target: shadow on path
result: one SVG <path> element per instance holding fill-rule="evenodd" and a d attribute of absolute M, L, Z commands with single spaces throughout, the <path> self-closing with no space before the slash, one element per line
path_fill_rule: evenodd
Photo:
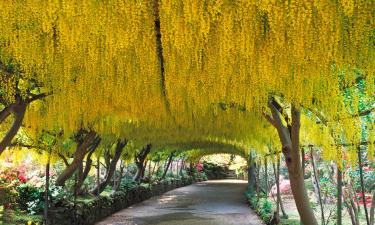
<path fill-rule="evenodd" d="M 257 225 L 263 224 L 257 216 L 248 206 L 243 193 L 245 193 L 247 182 L 238 180 L 218 180 L 214 181 L 207 181 L 176 189 L 159 196 L 157 196 L 118 212 L 100 222 L 96 225 L 146 225 L 150 224 L 157 225 Z"/>

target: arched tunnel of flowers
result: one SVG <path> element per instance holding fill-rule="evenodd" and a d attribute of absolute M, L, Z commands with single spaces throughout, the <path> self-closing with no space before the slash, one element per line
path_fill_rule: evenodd
<path fill-rule="evenodd" d="M 205 0 L 139 0 L 135 1 L 109 0 L 5 0 L 0 2 L 0 205 L 0 214 L 4 224 L 53 224 L 52 213 L 55 208 L 87 201 L 121 190 L 142 186 L 150 188 L 162 182 L 202 181 L 208 177 L 204 172 L 222 169 L 222 165 L 204 160 L 215 154 L 234 155 L 229 161 L 239 163 L 233 158 L 241 158 L 243 166 L 236 166 L 236 176 L 248 181 L 246 195 L 252 208 L 269 224 L 331 224 L 374 225 L 375 191 L 374 156 L 375 130 L 375 0 L 291 0 L 287 1 Z"/>

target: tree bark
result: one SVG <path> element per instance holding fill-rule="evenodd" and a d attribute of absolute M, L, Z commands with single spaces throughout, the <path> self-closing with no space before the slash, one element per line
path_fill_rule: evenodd
<path fill-rule="evenodd" d="M 324 208 L 321 195 L 321 191 L 320 189 L 318 175 L 316 167 L 316 164 L 314 156 L 314 150 L 312 146 L 310 149 L 310 151 L 311 161 L 313 169 L 315 184 L 317 190 L 318 199 L 317 199 L 320 206 L 321 212 L 321 219 L 322 225 L 325 225 L 325 219 Z"/>
<path fill-rule="evenodd" d="M 306 167 L 305 158 L 305 149 L 304 147 L 300 148 L 302 149 L 301 156 L 302 170 L 303 177 L 305 178 L 305 172 L 306 168 L 304 167 Z"/>
<path fill-rule="evenodd" d="M 253 154 L 255 153 L 251 152 L 250 152 L 248 160 L 248 186 L 247 191 L 252 195 L 256 194 L 255 193 L 256 187 L 256 181 L 255 166 Z"/>
<path fill-rule="evenodd" d="M 139 182 L 142 176 L 142 173 L 144 169 L 144 162 L 148 154 L 150 153 L 151 149 L 151 144 L 149 144 L 143 148 L 137 155 L 136 153 L 135 159 L 135 163 L 137 167 L 137 171 L 134 177 L 133 178 L 134 181 Z"/>
<path fill-rule="evenodd" d="M 362 197 L 363 205 L 365 213 L 366 221 L 367 225 L 370 225 L 370 221 L 368 211 L 366 204 L 365 189 L 364 182 L 363 171 L 362 164 L 362 160 L 361 147 L 358 147 L 358 164 L 360 175 L 360 182 L 362 194 Z"/>
<path fill-rule="evenodd" d="M 100 186 L 100 157 L 98 154 L 97 159 L 97 169 L 96 174 L 97 172 L 96 176 L 97 174 L 97 178 L 96 180 L 97 186 Z M 97 193 L 95 193 L 98 197 L 100 194 L 99 189 L 98 189 Z"/>
<path fill-rule="evenodd" d="M 76 152 L 75 152 L 73 161 L 59 176 L 56 181 L 56 185 L 59 186 L 64 186 L 66 181 L 67 180 L 71 177 L 80 165 L 82 162 L 84 158 L 87 153 L 89 147 L 93 142 L 95 138 L 96 134 L 95 132 L 91 131 L 84 137 L 84 138 L 82 142 L 77 146 Z"/>
<path fill-rule="evenodd" d="M 359 225 L 356 223 L 356 219 L 355 215 L 353 211 L 353 209 L 349 202 L 344 200 L 346 205 L 347 205 L 347 209 L 351 219 L 352 225 Z"/>
<path fill-rule="evenodd" d="M 356 199 L 356 204 L 353 200 L 353 198 L 357 199 L 356 194 L 355 196 L 355 192 L 354 195 L 350 190 L 349 192 L 349 201 L 350 205 L 353 210 L 353 211 L 355 218 L 356 224 L 359 225 L 359 211 L 360 213 L 359 209 L 360 209 L 359 207 L 359 203 Z"/>
<path fill-rule="evenodd" d="M 286 118 L 287 126 L 284 125 L 281 119 L 280 114 L 281 114 L 279 105 L 273 98 L 269 103 L 269 107 L 272 113 L 272 117 L 266 115 L 266 117 L 271 124 L 277 129 L 280 140 L 282 144 L 282 152 L 285 157 L 288 170 L 289 174 L 290 182 L 292 191 L 295 201 L 302 223 L 306 225 L 318 225 L 317 221 L 314 214 L 313 210 L 311 209 L 306 187 L 305 186 L 301 163 L 299 143 L 300 127 L 300 112 L 293 104 L 291 112 L 292 116 L 291 125 L 289 123 L 289 118 Z"/>
<path fill-rule="evenodd" d="M 80 191 L 83 183 L 84 182 L 83 177 L 83 162 L 80 162 L 78 167 L 77 169 L 76 176 L 77 174 L 77 179 L 74 190 L 76 196 L 80 195 Z"/>
<path fill-rule="evenodd" d="M 49 152 L 48 161 L 46 165 L 45 176 L 46 176 L 45 181 L 46 182 L 45 187 L 45 191 L 44 196 L 45 200 L 44 211 L 44 220 L 46 225 L 49 225 L 48 213 L 49 203 L 49 191 L 50 173 L 50 158 L 51 152 Z"/>
<path fill-rule="evenodd" d="M 3 153 L 7 146 L 8 147 L 11 143 L 11 142 L 18 132 L 22 124 L 26 110 L 27 106 L 27 103 L 21 100 L 16 101 L 18 102 L 12 104 L 3 110 L 1 113 L 0 123 L 4 121 L 10 114 L 14 114 L 14 119 L 13 123 L 11 127 L 3 138 L 0 143 L 0 155 Z"/>
<path fill-rule="evenodd" d="M 120 166 L 120 170 L 119 175 L 117 179 L 117 181 L 113 188 L 114 191 L 118 191 L 120 187 L 122 178 L 123 177 L 124 167 L 123 162 L 121 159 Z"/>
<path fill-rule="evenodd" d="M 276 214 L 279 218 L 279 214 L 281 208 L 282 213 L 284 218 L 288 218 L 288 216 L 284 208 L 281 196 L 280 187 L 280 183 L 279 179 L 280 175 L 280 160 L 279 156 L 276 157 L 278 157 L 276 165 L 276 169 L 275 166 L 275 164 L 272 164 L 273 166 L 275 177 L 277 192 L 277 201 L 276 199 L 277 209 Z"/>
<path fill-rule="evenodd" d="M 268 182 L 268 161 L 266 156 L 265 158 L 265 190 L 267 195 L 269 191 Z"/>
<path fill-rule="evenodd" d="M 104 190 L 110 182 L 112 177 L 115 172 L 117 163 L 120 158 L 124 147 L 126 146 L 127 142 L 126 140 L 119 140 L 117 143 L 117 144 L 114 155 L 111 161 L 110 162 L 109 167 L 106 174 L 105 180 L 95 187 L 91 192 L 91 193 L 96 194 L 103 192 Z"/>
<path fill-rule="evenodd" d="M 276 194 L 276 215 L 274 215 L 278 218 L 279 218 L 280 212 L 280 208 L 281 198 L 280 193 L 279 178 L 278 169 L 276 169 L 276 167 L 274 163 L 273 162 L 273 167 L 275 179 L 277 193 Z M 280 221 L 280 219 L 277 220 Z"/>
<path fill-rule="evenodd" d="M 374 225 L 375 221 L 374 215 L 375 213 L 375 192 L 374 190 L 372 198 L 372 202 L 370 210 L 370 225 Z"/>
<path fill-rule="evenodd" d="M 174 152 L 172 152 L 169 157 L 168 162 L 164 171 L 164 172 L 159 180 L 160 181 L 164 179 L 167 173 L 173 158 Z"/>
<path fill-rule="evenodd" d="M 342 225 L 342 174 L 341 167 L 340 169 L 338 165 L 337 170 L 337 216 L 336 225 Z"/>

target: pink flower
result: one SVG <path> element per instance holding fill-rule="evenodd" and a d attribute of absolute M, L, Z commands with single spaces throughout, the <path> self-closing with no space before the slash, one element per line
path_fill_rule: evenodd
<path fill-rule="evenodd" d="M 199 172 L 201 172 L 203 169 L 203 165 L 199 162 L 196 167 Z"/>

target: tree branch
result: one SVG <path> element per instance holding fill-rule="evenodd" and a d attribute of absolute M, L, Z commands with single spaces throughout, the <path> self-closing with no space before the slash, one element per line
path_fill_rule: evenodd
<path fill-rule="evenodd" d="M 58 153 L 58 155 L 63 161 L 67 168 L 68 166 L 69 168 L 70 164 L 68 162 L 67 158 L 63 155 L 60 153 Z"/>
<path fill-rule="evenodd" d="M 11 106 L 8 106 L 4 108 L 0 113 L 0 124 L 10 115 L 11 111 Z"/>
<path fill-rule="evenodd" d="M 31 94 L 31 96 L 25 101 L 28 103 L 30 103 L 36 100 L 42 99 L 50 95 L 52 95 L 52 93 L 42 93 L 40 94 Z"/>

